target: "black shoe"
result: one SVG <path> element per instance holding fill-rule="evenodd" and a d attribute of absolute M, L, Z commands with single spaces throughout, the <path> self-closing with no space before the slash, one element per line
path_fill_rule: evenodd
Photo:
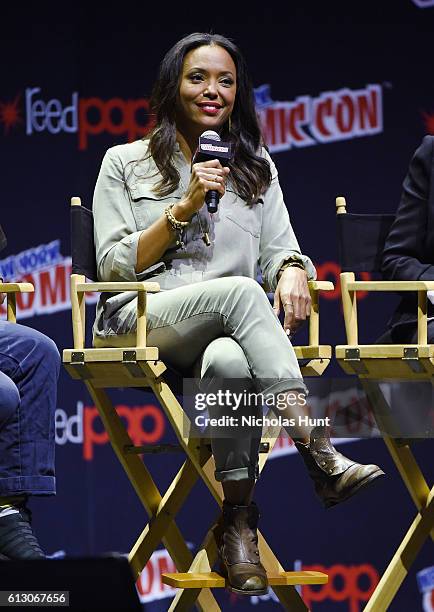
<path fill-rule="evenodd" d="M 314 483 L 316 492 L 326 509 L 349 498 L 368 485 L 384 475 L 383 471 L 377 466 L 373 464 L 362 465 L 349 459 L 337 451 L 333 446 L 326 430 L 320 427 L 316 427 L 311 432 L 309 445 L 298 441 L 294 443 L 306 464 L 308 472 Z"/>
<path fill-rule="evenodd" d="M 23 507 L 19 511 L 0 518 L 0 558 L 4 560 L 16 560 L 43 559 L 45 556 L 38 542 L 30 524 L 30 511 Z"/>

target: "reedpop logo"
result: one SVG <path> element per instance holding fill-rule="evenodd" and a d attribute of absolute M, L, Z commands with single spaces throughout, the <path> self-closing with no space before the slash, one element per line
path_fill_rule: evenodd
<path fill-rule="evenodd" d="M 368 602 L 379 581 L 379 576 L 375 567 L 367 563 L 359 565 L 346 565 L 338 563 L 327 567 L 322 565 L 305 565 L 300 559 L 294 562 L 294 571 L 318 571 L 328 574 L 328 583 L 321 585 L 303 585 L 296 588 L 309 610 L 316 610 L 317 606 L 312 605 L 317 604 L 335 602 L 340 604 L 347 603 L 347 612 L 359 612 L 362 604 Z M 270 589 L 267 595 L 250 597 L 251 606 L 256 606 L 262 602 L 271 601 L 279 602 L 274 592 Z"/>
<path fill-rule="evenodd" d="M 0 121 L 4 126 L 4 132 L 6 136 L 12 129 L 20 124 L 24 124 L 26 136 L 30 136 L 45 132 L 54 135 L 62 133 L 78 135 L 78 150 L 87 150 L 89 142 L 89 137 L 105 133 L 113 135 L 125 135 L 131 141 L 143 136 L 151 129 L 154 120 L 150 113 L 149 100 L 144 98 L 136 99 L 124 99 L 117 97 L 106 100 L 97 97 L 81 98 L 78 92 L 73 92 L 69 100 L 63 101 L 55 97 L 47 99 L 41 94 L 41 87 L 30 87 L 25 89 L 24 96 L 24 119 L 21 99 L 22 95 L 18 94 L 11 102 L 0 102 Z"/>
<path fill-rule="evenodd" d="M 75 413 L 71 414 L 60 408 L 55 409 L 55 436 L 56 444 L 60 445 L 71 444 L 82 445 L 82 453 L 84 461 L 93 461 L 96 447 L 109 444 L 108 433 L 103 427 L 97 408 L 93 406 L 85 406 L 82 401 L 77 401 Z M 166 426 L 163 413 L 158 407 L 152 404 L 145 404 L 136 406 L 116 405 L 115 410 L 125 424 L 129 435 L 134 445 L 139 446 L 158 443 L 163 437 Z"/>

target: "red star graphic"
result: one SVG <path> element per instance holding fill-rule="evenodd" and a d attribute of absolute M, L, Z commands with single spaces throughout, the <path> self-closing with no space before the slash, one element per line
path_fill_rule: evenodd
<path fill-rule="evenodd" d="M 422 115 L 428 133 L 434 135 L 434 113 L 428 114 L 430 113 L 423 112 Z"/>
<path fill-rule="evenodd" d="M 21 96 L 22 95 L 18 94 L 15 99 L 11 102 L 4 103 L 0 102 L 0 121 L 4 123 L 5 134 L 8 134 L 10 128 L 14 126 L 19 123 L 22 123 L 22 119 L 20 115 L 20 109 L 18 108 L 18 104 Z"/>

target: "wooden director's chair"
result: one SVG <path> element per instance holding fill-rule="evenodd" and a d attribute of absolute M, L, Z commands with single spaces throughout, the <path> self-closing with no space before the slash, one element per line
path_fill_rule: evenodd
<path fill-rule="evenodd" d="M 356 281 L 354 272 L 380 272 L 382 253 L 388 232 L 395 215 L 347 214 L 345 198 L 337 197 L 336 202 L 339 247 L 342 270 L 340 277 L 343 308 L 347 341 L 346 345 L 336 346 L 336 358 L 346 373 L 357 375 L 366 394 L 384 441 L 418 511 L 364 610 L 368 612 L 382 612 L 387 610 L 422 546 L 429 536 L 434 540 L 434 487 L 430 488 L 410 448 L 412 440 L 401 437 L 399 429 L 392 418 L 390 408 L 381 388 L 381 380 L 433 381 L 434 369 L 434 345 L 427 344 L 427 290 L 434 290 L 434 282 L 418 281 Z M 416 291 L 418 295 L 417 319 L 418 343 L 410 345 L 384 344 L 361 345 L 358 340 L 357 291 Z"/>
<path fill-rule="evenodd" d="M 212 528 L 193 557 L 175 521 L 176 516 L 198 478 L 202 479 L 220 507 L 222 503 L 222 487 L 214 478 L 214 462 L 208 440 L 195 438 L 189 433 L 184 412 L 166 379 L 166 366 L 159 360 L 157 347 L 146 346 L 146 292 L 158 292 L 160 287 L 154 282 L 86 282 L 86 278 L 97 279 L 93 234 L 93 216 L 90 210 L 82 206 L 79 198 L 71 198 L 72 237 L 72 261 L 71 294 L 74 348 L 63 350 L 63 361 L 71 377 L 84 382 L 98 410 L 114 450 L 149 517 L 149 521 L 129 553 L 129 559 L 134 575 L 138 576 L 162 540 L 179 573 L 163 575 L 163 582 L 180 589 L 169 610 L 190 610 L 196 605 L 202 612 L 216 612 L 220 609 L 209 588 L 225 587 L 225 578 L 210 570 L 217 558 L 217 548 Z M 179 441 L 179 449 L 185 453 L 186 459 L 165 493 L 160 493 L 140 455 L 174 450 L 170 445 L 148 446 L 134 446 L 122 422 L 106 393 L 106 388 L 131 387 L 150 388 L 157 398 Z M 136 342 L 134 346 L 93 348 L 85 348 L 85 292 L 113 292 L 138 291 Z M 324 573 L 309 571 L 285 572 L 264 538 L 259 534 L 260 555 L 268 575 L 269 582 L 284 608 L 294 612 L 308 610 L 294 586 L 305 584 L 325 584 L 328 578 Z M 319 345 L 319 319 L 318 298 L 319 290 L 332 290 L 332 283 L 311 281 L 312 309 L 309 326 L 310 345 L 295 348 L 298 359 L 302 361 L 304 375 L 321 375 L 331 360 L 331 346 Z M 267 431 L 261 442 L 260 467 L 261 471 L 280 431 Z"/>

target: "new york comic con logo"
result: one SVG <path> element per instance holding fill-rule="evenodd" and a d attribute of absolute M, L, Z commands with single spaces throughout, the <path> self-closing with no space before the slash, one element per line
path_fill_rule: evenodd
<path fill-rule="evenodd" d="M 262 85 L 255 89 L 256 106 L 264 137 L 271 151 L 279 151 L 372 135 L 383 132 L 382 89 L 380 85 L 369 85 L 361 89 L 344 88 L 339 90 L 322 92 L 317 96 L 304 95 L 296 97 L 293 101 L 272 101 L 269 85 Z M 79 150 L 87 150 L 91 138 L 103 134 L 119 136 L 121 142 L 135 140 L 148 133 L 155 123 L 150 111 L 149 100 L 145 98 L 135 99 L 112 98 L 105 100 L 98 97 L 81 98 L 78 92 L 73 92 L 68 100 L 51 97 L 38 86 L 27 88 L 21 93 L 6 101 L 0 101 L 0 121 L 3 125 L 3 134 L 7 135 L 24 130 L 27 136 L 34 138 L 43 133 L 52 135 L 67 134 L 77 136 Z"/>

